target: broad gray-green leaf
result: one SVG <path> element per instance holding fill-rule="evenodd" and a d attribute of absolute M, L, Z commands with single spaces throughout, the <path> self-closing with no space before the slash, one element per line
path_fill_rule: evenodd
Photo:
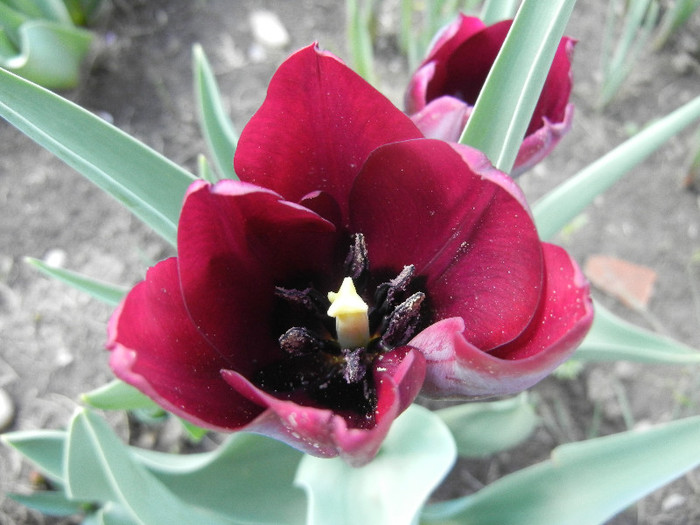
<path fill-rule="evenodd" d="M 212 525 L 231 525 L 234 521 L 186 503 L 167 489 L 164 485 L 129 453 L 127 448 L 116 436 L 103 420 L 90 411 L 79 410 L 70 423 L 64 459 L 64 468 L 67 494 L 71 499 L 118 503 L 128 511 L 137 523 L 146 524 L 187 523 L 204 523 Z"/>
<path fill-rule="evenodd" d="M 99 186 L 171 243 L 175 245 L 177 223 L 185 192 L 194 177 L 158 153 L 94 115 L 66 100 L 9 72 L 0 70 L 0 115 L 24 133 Z"/>
<path fill-rule="evenodd" d="M 595 312 L 594 321 L 590 331 L 576 352 L 575 359 L 589 361 L 602 361 L 627 360 L 639 362 L 665 364 L 700 364 L 700 351 L 692 348 L 674 340 L 638 327 L 620 318 L 596 302 L 594 308 Z"/>
<path fill-rule="evenodd" d="M 510 172 L 535 108 L 566 25 L 576 0 L 524 0 L 480 93 L 459 142 L 472 146 L 486 154 L 495 166 L 502 171 Z"/>
<path fill-rule="evenodd" d="M 449 471 L 455 461 L 456 453 L 454 441 L 448 429 L 436 415 L 424 408 L 413 405 L 395 421 L 377 457 L 362 468 L 352 468 L 340 458 L 324 459 L 306 456 L 302 460 L 297 474 L 296 483 L 304 487 L 309 498 L 309 511 L 307 525 L 404 525 L 412 523 L 424 502 Z"/>
<path fill-rule="evenodd" d="M 50 430 L 32 430 L 7 433 L 0 435 L 0 439 L 14 448 L 34 464 L 46 475 L 53 480 L 63 482 L 63 459 L 66 433 L 62 431 Z"/>
<path fill-rule="evenodd" d="M 82 394 L 81 398 L 83 402 L 95 408 L 106 410 L 122 410 L 153 409 L 160 408 L 157 404 L 147 396 L 132 386 L 118 379 L 116 379 L 108 383 L 89 392 Z"/>
<path fill-rule="evenodd" d="M 193 61 L 195 93 L 201 129 L 218 170 L 227 179 L 237 179 L 233 166 L 233 159 L 238 139 L 238 136 L 229 118 L 224 109 L 219 89 L 211 67 L 201 46 L 196 43 L 193 47 Z"/>
<path fill-rule="evenodd" d="M 524 393 L 519 396 L 501 401 L 467 403 L 439 410 L 435 412 L 449 428 L 455 440 L 459 455 L 466 457 L 484 457 L 512 447 L 525 440 L 533 431 L 539 421 L 532 405 Z"/>
<path fill-rule="evenodd" d="M 65 283 L 79 290 L 84 292 L 97 299 L 111 305 L 116 306 L 121 300 L 128 290 L 127 288 L 97 280 L 76 272 L 51 266 L 40 260 L 28 256 L 25 260 L 30 264 L 46 275 Z"/>
<path fill-rule="evenodd" d="M 63 89 L 75 87 L 78 83 L 81 63 L 89 48 L 93 38 L 93 34 L 86 30 L 46 20 L 32 20 L 22 24 L 18 29 L 19 41 L 19 53 L 13 56 L 0 57 L 0 65 L 29 80 L 53 89 Z"/>
<path fill-rule="evenodd" d="M 25 506 L 36 510 L 44 514 L 52 516 L 69 516 L 81 513 L 85 511 L 85 503 L 71 500 L 68 499 L 63 492 L 57 490 L 55 491 L 39 491 L 28 494 L 19 494 L 11 493 L 7 495 L 15 501 Z"/>
<path fill-rule="evenodd" d="M 700 117 L 700 97 L 697 97 L 683 106 L 648 126 L 643 130 L 560 185 L 536 202 L 533 207 L 533 212 L 540 235 L 543 239 L 550 239 L 589 205 L 597 195 L 602 193 L 629 171 L 645 159 L 671 138 Z"/>
<path fill-rule="evenodd" d="M 483 4 L 480 17 L 485 25 L 492 25 L 500 21 L 513 18 L 514 14 L 516 13 L 519 2 L 519 0 L 485 0 L 484 4 Z"/>
<path fill-rule="evenodd" d="M 201 505 L 239 522 L 275 525 L 300 524 L 305 523 L 306 498 L 302 490 L 293 486 L 294 477 L 302 454 L 288 446 L 272 439 L 252 434 L 237 433 L 231 436 L 215 452 L 175 456 L 147 450 L 131 448 L 132 455 L 161 481 L 171 491 L 185 502 Z"/>
<path fill-rule="evenodd" d="M 700 417 L 692 417 L 645 430 L 637 430 L 557 447 L 552 453 L 551 459 L 502 478 L 474 494 L 460 499 L 427 506 L 421 520 L 422 524 L 535 525 L 549 524 L 566 525 L 586 525 L 601 524 L 639 499 L 699 465 L 698 444 L 700 440 Z"/>

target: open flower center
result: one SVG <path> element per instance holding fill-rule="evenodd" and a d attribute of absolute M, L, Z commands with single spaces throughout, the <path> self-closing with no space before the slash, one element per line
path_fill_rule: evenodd
<path fill-rule="evenodd" d="M 426 297 L 423 292 L 408 293 L 408 289 L 416 271 L 412 265 L 406 266 L 395 278 L 376 286 L 371 294 L 367 283 L 371 282 L 367 250 L 362 234 L 355 234 L 345 265 L 345 276 L 338 290 L 323 293 L 312 286 L 304 289 L 277 287 L 276 292 L 280 306 L 276 314 L 279 318 L 281 333 L 278 340 L 283 355 L 278 361 L 259 370 L 254 380 L 263 389 L 279 397 L 291 399 L 298 403 L 329 408 L 345 415 L 351 426 L 363 427 L 372 426 L 377 401 L 373 373 L 376 365 L 393 349 L 405 345 L 415 333 L 421 319 L 421 305 Z"/>

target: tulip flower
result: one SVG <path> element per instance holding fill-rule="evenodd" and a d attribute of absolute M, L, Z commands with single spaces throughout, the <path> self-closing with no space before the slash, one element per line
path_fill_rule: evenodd
<path fill-rule="evenodd" d="M 427 56 L 410 80 L 405 99 L 407 111 L 425 136 L 454 142 L 458 141 L 488 74 L 512 24 L 509 19 L 487 27 L 479 18 L 460 15 L 457 20 L 444 28 L 437 36 Z M 565 36 L 559 44 L 550 70 L 512 171 L 513 177 L 521 174 L 546 157 L 571 126 L 573 106 L 569 101 L 572 86 L 571 71 L 571 60 L 575 41 Z"/>
<path fill-rule="evenodd" d="M 482 153 L 467 147 L 423 137 L 411 120 L 335 57 L 311 45 L 290 57 L 272 78 L 266 100 L 240 136 L 234 164 L 241 181 L 194 182 L 187 193 L 179 222 L 177 256 L 159 263 L 133 288 L 110 319 L 108 347 L 114 372 L 174 413 L 204 427 L 227 431 L 245 430 L 272 436 L 308 453 L 323 457 L 341 456 L 355 466 L 372 460 L 395 418 L 412 403 L 422 388 L 428 395 L 475 397 L 513 393 L 536 383 L 571 354 L 590 326 L 592 313 L 587 284 L 573 260 L 562 249 L 540 241 L 524 197 L 511 178 L 493 168 Z"/>

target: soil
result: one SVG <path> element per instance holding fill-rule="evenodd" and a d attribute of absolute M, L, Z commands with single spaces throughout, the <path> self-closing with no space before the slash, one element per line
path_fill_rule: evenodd
<path fill-rule="evenodd" d="M 148 265 L 170 254 L 170 248 L 95 187 L 7 124 L 0 122 L 0 388 L 7 390 L 17 407 L 13 430 L 62 428 L 71 417 L 80 393 L 104 384 L 112 377 L 103 348 L 110 308 L 36 272 L 23 261 L 24 256 L 37 257 L 111 282 L 130 285 L 142 278 Z M 191 75 L 191 45 L 200 42 L 211 60 L 235 126 L 241 129 L 264 99 L 265 87 L 278 64 L 291 52 L 317 39 L 322 46 L 347 59 L 344 3 L 331 1 L 113 0 L 111 12 L 95 27 L 101 40 L 87 64 L 81 88 L 62 94 L 106 118 L 191 171 L 196 169 L 196 154 L 205 151 L 195 113 Z M 677 137 L 591 205 L 574 227 L 558 240 L 582 263 L 592 254 L 610 255 L 653 269 L 657 274 L 653 297 L 644 311 L 634 311 L 596 289 L 595 296 L 619 315 L 700 349 L 700 216 L 698 195 L 684 185 L 693 135 L 690 129 Z M 692 367 L 642 365 L 624 362 L 586 365 L 571 378 L 551 377 L 533 389 L 543 422 L 527 443 L 487 460 L 462 462 L 437 494 L 440 498 L 469 493 L 503 474 L 546 458 L 554 445 L 586 438 L 593 427 L 596 409 L 602 416 L 599 433 L 604 434 L 700 413 L 700 377 Z M 595 110 L 606 1 L 592 0 L 578 3 L 566 34 L 579 39 L 575 54 L 574 128 L 547 160 L 519 180 L 529 197 L 534 199 L 605 153 L 651 119 L 664 115 L 700 93 L 699 15 L 661 51 L 643 56 L 614 102 L 602 111 Z M 695 470 L 609 521 L 615 525 L 700 523 L 700 472 Z M 398 1 L 385 0 L 378 30 L 379 88 L 399 106 L 409 71 L 394 42 Z M 2 446 L 0 450 L 0 524 L 69 523 L 24 509 L 6 497 L 5 492 L 29 490 L 29 468 L 16 453 Z M 290 43 L 282 49 L 269 49 L 254 43 L 248 14 L 261 8 L 276 12 L 290 34 Z M 114 419 L 121 432 L 127 432 L 123 419 Z"/>

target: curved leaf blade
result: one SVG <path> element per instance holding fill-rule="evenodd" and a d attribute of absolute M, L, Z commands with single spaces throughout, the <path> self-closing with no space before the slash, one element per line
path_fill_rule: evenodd
<path fill-rule="evenodd" d="M 209 62 L 200 44 L 194 44 L 193 49 L 193 64 L 195 92 L 201 128 L 209 149 L 212 154 L 218 171 L 227 179 L 237 179 L 233 166 L 233 159 L 238 139 L 238 136 L 229 118 L 224 109 L 219 88 Z"/>
<path fill-rule="evenodd" d="M 395 421 L 389 434 L 376 458 L 366 466 L 359 468 L 350 467 L 342 459 L 324 459 L 306 456 L 302 460 L 297 474 L 296 483 L 305 488 L 309 497 L 309 512 L 307 525 L 404 525 L 412 522 L 426 499 L 451 468 L 456 456 L 455 444 L 448 429 L 436 415 L 424 408 L 413 405 Z"/>
<path fill-rule="evenodd" d="M 36 268 L 45 275 L 58 280 L 88 294 L 94 298 L 113 306 L 117 306 L 128 290 L 127 288 L 97 280 L 76 272 L 51 266 L 40 260 L 28 256 L 25 261 Z"/>
<path fill-rule="evenodd" d="M 451 431 L 456 443 L 458 454 L 464 457 L 484 457 L 510 448 L 525 440 L 536 429 L 538 418 L 532 405 L 524 394 L 512 398 L 491 402 L 467 403 L 446 408 L 435 411 Z"/>
<path fill-rule="evenodd" d="M 187 187 L 196 178 L 150 148 L 94 115 L 74 104 L 9 72 L 0 69 L 0 115 L 17 128 L 79 172 L 113 197 L 174 246 L 176 242 L 176 230 L 181 206 Z"/>
<path fill-rule="evenodd" d="M 30 431 L 20 431 L 7 433 L 0 435 L 0 440 L 11 446 L 33 463 L 45 474 L 52 479 L 63 483 L 63 467 L 62 463 L 66 438 L 65 431 L 43 430 L 32 430 Z"/>
<path fill-rule="evenodd" d="M 127 448 L 116 436 L 103 420 L 90 411 L 79 410 L 70 423 L 64 459 L 64 467 L 67 495 L 71 499 L 118 503 L 123 506 L 134 517 L 136 522 L 144 524 L 169 523 L 205 523 L 213 525 L 231 525 L 232 521 L 186 503 L 166 489 L 150 472 L 132 458 Z"/>
<path fill-rule="evenodd" d="M 604 522 L 637 500 L 699 465 L 700 459 L 697 448 L 700 437 L 700 416 L 676 421 L 646 430 L 637 430 L 557 447 L 552 453 L 551 459 L 500 479 L 475 494 L 460 499 L 432 505 L 425 510 L 420 523 L 477 523 L 481 525 L 540 525 L 546 523 L 561 525 L 587 525 Z"/>
<path fill-rule="evenodd" d="M 560 185 L 536 202 L 532 209 L 541 238 L 550 239 L 589 205 L 595 197 L 607 189 L 629 171 L 644 160 L 672 137 L 689 125 L 700 118 L 700 97 L 697 97 L 649 126 Z"/>
<path fill-rule="evenodd" d="M 645 363 L 664 364 L 700 364 L 700 351 L 669 338 L 638 327 L 620 318 L 596 302 L 594 321 L 590 331 L 576 352 L 574 359 L 586 361 L 602 361 L 625 360 Z"/>
<path fill-rule="evenodd" d="M 199 505 L 232 519 L 239 523 L 256 523 L 262 525 L 300 525 L 305 523 L 306 498 L 302 490 L 293 486 L 294 477 L 302 454 L 288 446 L 272 439 L 252 434 L 237 433 L 229 437 L 219 448 L 212 452 L 186 455 L 174 455 L 134 448 L 130 449 L 132 455 L 162 482 L 168 489 L 185 502 Z M 269 505 L 271 494 L 274 498 L 274 505 Z"/>

